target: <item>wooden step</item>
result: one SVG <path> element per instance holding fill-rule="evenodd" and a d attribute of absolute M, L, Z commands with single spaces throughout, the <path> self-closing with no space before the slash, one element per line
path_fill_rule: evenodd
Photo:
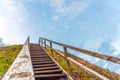
<path fill-rule="evenodd" d="M 45 61 L 49 62 L 47 61 L 52 61 L 52 59 L 41 59 L 43 60 L 39 59 L 35 59 L 31 61 L 34 62 L 47 62 Z"/>
<path fill-rule="evenodd" d="M 35 76 L 35 80 L 68 80 L 65 73 L 63 73 L 63 72 L 59 67 L 50 57 L 44 50 L 42 47 L 37 44 L 30 44 L 30 54 L 32 62 L 34 74 Z"/>
<path fill-rule="evenodd" d="M 31 55 L 38 54 L 38 55 L 41 54 L 47 54 L 44 52 L 39 51 L 41 52 L 31 52 Z"/>
<path fill-rule="evenodd" d="M 51 64 L 55 62 L 51 61 L 47 61 L 49 62 L 45 61 L 43 62 L 34 62 L 32 63 L 33 65 L 38 64 Z"/>
<path fill-rule="evenodd" d="M 44 50 L 30 50 L 30 52 L 44 52 Z"/>
<path fill-rule="evenodd" d="M 32 58 L 30 59 L 36 60 L 40 60 L 51 59 L 50 57 L 41 57 L 39 58 Z"/>
<path fill-rule="evenodd" d="M 36 56 L 34 57 L 30 57 L 33 58 L 51 58 L 48 56 Z"/>
<path fill-rule="evenodd" d="M 50 67 L 45 67 L 39 68 L 35 68 L 32 70 L 37 71 L 48 70 L 59 69 L 59 67 L 57 66 L 54 66 Z"/>
<path fill-rule="evenodd" d="M 50 57 L 47 55 L 35 55 L 30 57 L 33 57 L 31 58 L 43 57 Z"/>
<path fill-rule="evenodd" d="M 54 70 L 50 70 L 38 71 L 34 71 L 35 74 L 41 74 L 39 75 L 46 74 L 59 74 L 63 71 L 60 69 L 56 69 Z"/>
<path fill-rule="evenodd" d="M 46 54 L 45 51 L 30 51 L 31 54 L 36 54 L 34 53 L 39 54 Z"/>
<path fill-rule="evenodd" d="M 53 79 L 54 78 L 65 77 L 67 76 L 63 73 L 61 74 L 47 74 L 35 75 L 35 78 L 43 79 L 48 78 L 52 78 Z"/>
<path fill-rule="evenodd" d="M 33 57 L 36 56 L 34 57 L 39 56 L 49 56 L 46 54 L 32 54 L 31 57 Z"/>
<path fill-rule="evenodd" d="M 34 69 L 36 67 L 47 67 L 56 66 L 56 64 L 46 64 L 44 65 L 33 65 Z"/>

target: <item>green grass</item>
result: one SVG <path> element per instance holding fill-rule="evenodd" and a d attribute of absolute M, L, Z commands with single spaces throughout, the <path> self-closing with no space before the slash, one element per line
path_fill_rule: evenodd
<path fill-rule="evenodd" d="M 0 79 L 2 77 L 11 65 L 17 56 L 20 51 L 22 47 L 22 45 L 11 45 L 13 46 L 0 47 Z"/>
<path fill-rule="evenodd" d="M 70 61 L 70 65 L 72 70 L 71 69 L 72 73 L 72 77 L 76 80 L 100 80 L 100 79 L 92 74 L 90 74 L 82 69 L 78 66 L 75 64 L 71 62 Z M 54 51 L 53 53 L 53 57 L 59 64 L 64 70 L 68 72 L 68 70 L 66 62 L 64 58 L 59 55 Z M 49 48 L 46 49 L 48 53 L 52 56 L 52 54 Z"/>
<path fill-rule="evenodd" d="M 90 63 L 89 62 L 82 59 L 78 57 L 71 54 L 69 54 L 69 58 L 70 57 L 79 62 L 80 63 L 81 63 L 86 66 L 90 68 L 103 75 L 112 80 L 120 80 L 120 75 L 116 73 L 112 72 L 108 70 L 95 65 Z"/>
<path fill-rule="evenodd" d="M 78 57 L 71 54 L 67 55 L 72 58 L 82 64 L 90 68 L 103 75 L 107 77 L 111 80 L 120 80 L 120 75 L 113 72 L 110 72 L 110 71 L 99 67 L 84 60 Z M 71 65 L 73 77 L 76 79 L 74 80 L 101 80 L 99 78 L 93 75 L 88 73 L 79 67 L 75 64 L 71 62 L 70 61 Z M 53 52 L 53 58 L 62 66 L 60 67 L 64 67 L 62 68 L 68 72 L 67 65 L 65 59 L 59 55 L 59 54 L 54 51 Z M 51 56 L 52 56 L 51 52 L 49 48 L 46 49 Z M 61 52 L 63 55 L 63 52 L 62 51 L 58 51 Z"/>

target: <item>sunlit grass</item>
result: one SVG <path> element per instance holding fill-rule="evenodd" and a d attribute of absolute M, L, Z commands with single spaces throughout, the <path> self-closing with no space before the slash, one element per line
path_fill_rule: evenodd
<path fill-rule="evenodd" d="M 3 76 L 13 62 L 20 51 L 22 47 L 22 45 L 11 45 L 13 46 L 0 47 L 0 78 Z"/>
<path fill-rule="evenodd" d="M 69 58 L 70 57 L 79 62 L 80 63 L 81 63 L 86 66 L 92 69 L 101 74 L 105 76 L 111 80 L 120 80 L 120 75 L 116 73 L 110 71 L 106 69 L 104 69 L 100 67 L 90 63 L 89 62 L 82 59 L 78 57 L 71 54 L 69 54 Z"/>
<path fill-rule="evenodd" d="M 69 54 L 69 58 L 70 57 L 77 61 L 90 68 L 103 75 L 107 77 L 111 80 L 120 80 L 120 75 L 113 72 L 110 72 L 110 71 L 99 67 L 84 60 L 78 57 L 71 54 Z M 73 77 L 76 79 L 74 80 L 98 80 L 100 79 L 95 76 L 93 76 L 93 75 L 88 73 L 79 67 L 75 64 L 71 62 L 70 61 L 71 65 Z M 68 70 L 66 62 L 64 58 L 59 55 L 59 54 L 54 51 L 53 52 L 53 57 L 62 67 L 62 68 L 68 72 Z M 47 49 L 46 49 L 51 56 L 52 56 L 52 54 L 50 50 L 51 49 L 47 47 Z M 60 52 L 63 54 L 63 53 L 61 50 Z"/>
<path fill-rule="evenodd" d="M 100 79 L 92 74 L 89 74 L 89 73 L 85 71 L 81 68 L 75 64 L 71 62 L 70 61 L 70 65 L 72 70 L 71 69 L 72 73 L 72 77 L 76 80 L 100 80 Z M 68 72 L 68 70 L 66 62 L 64 58 L 59 55 L 54 51 L 53 50 L 53 55 L 51 52 L 49 48 L 46 49 L 48 53 L 52 56 L 53 56 L 53 57 L 59 64 L 64 70 Z"/>

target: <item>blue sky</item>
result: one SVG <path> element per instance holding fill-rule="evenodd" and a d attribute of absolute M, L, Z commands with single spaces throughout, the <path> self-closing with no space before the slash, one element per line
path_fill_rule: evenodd
<path fill-rule="evenodd" d="M 40 36 L 48 38 L 57 41 L 75 46 L 80 47 L 80 45 L 84 43 L 86 49 L 94 49 L 98 47 L 101 43 L 102 42 L 109 39 L 113 41 L 110 43 L 118 49 L 120 49 L 120 21 L 120 1 L 118 0 L 0 0 L 0 37 L 2 37 L 5 43 L 15 44 L 23 43 L 29 34 L 31 37 L 31 41 L 34 42 L 38 42 L 38 39 Z"/>
<path fill-rule="evenodd" d="M 31 38 L 31 42 L 38 42 L 38 38 L 41 36 L 52 40 L 71 45 L 82 48 L 94 51 L 96 51 L 110 55 L 118 57 L 120 57 L 120 0 L 0 0 L 0 35 L 3 39 L 4 43 L 15 44 L 19 44 L 24 43 L 29 34 Z M 105 61 L 103 65 L 99 64 L 100 60 L 96 58 L 94 59 L 87 56 L 80 54 L 76 56 L 80 56 L 86 59 L 91 62 L 102 66 L 102 67 L 111 69 L 111 70 L 116 72 L 120 72 L 120 69 L 118 65 L 112 64 L 113 66 L 109 66 L 107 65 L 112 65 Z"/>

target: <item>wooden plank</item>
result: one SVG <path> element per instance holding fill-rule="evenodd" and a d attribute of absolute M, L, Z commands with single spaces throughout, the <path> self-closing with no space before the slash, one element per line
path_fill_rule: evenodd
<path fill-rule="evenodd" d="M 120 64 L 120 58 L 115 57 L 101 54 L 96 52 L 94 52 L 87 50 L 75 47 L 68 45 L 60 43 L 50 40 L 43 38 L 40 39 L 45 39 L 45 40 L 53 43 L 67 48 L 80 52 L 84 54 L 85 54 L 95 57 L 106 60 L 112 62 L 119 64 Z"/>

